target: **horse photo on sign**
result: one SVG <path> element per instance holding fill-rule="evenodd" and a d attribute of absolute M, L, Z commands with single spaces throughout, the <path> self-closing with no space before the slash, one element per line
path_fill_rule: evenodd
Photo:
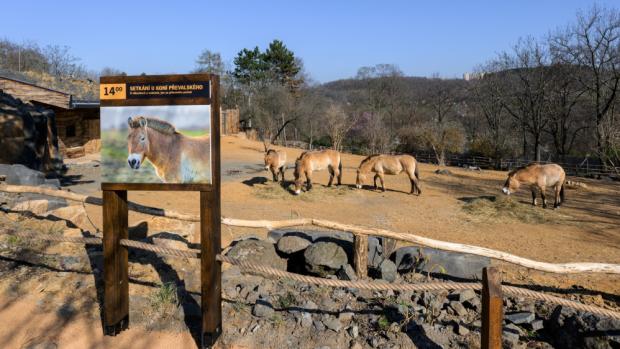
<path fill-rule="evenodd" d="M 104 181 L 122 183 L 211 183 L 210 156 L 210 105 L 176 105 L 174 106 L 145 106 L 101 107 L 102 137 L 102 174 Z"/>

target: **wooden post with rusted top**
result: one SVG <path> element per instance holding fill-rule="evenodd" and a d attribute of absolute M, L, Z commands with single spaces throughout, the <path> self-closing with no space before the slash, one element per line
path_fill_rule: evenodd
<path fill-rule="evenodd" d="M 354 234 L 354 253 L 353 262 L 355 271 L 358 278 L 363 278 L 367 277 L 368 250 L 368 238 L 366 235 L 358 234 Z"/>
<path fill-rule="evenodd" d="M 482 326 L 481 349 L 502 349 L 503 314 L 503 296 L 501 286 L 501 277 L 500 273 L 495 267 L 483 268 L 482 308 Z"/>
<path fill-rule="evenodd" d="M 129 301 L 128 284 L 128 252 L 126 248 L 120 245 L 120 239 L 128 239 L 128 221 L 127 190 L 103 190 L 103 242 L 104 264 L 104 331 L 106 335 L 116 335 L 121 331 L 128 328 Z"/>

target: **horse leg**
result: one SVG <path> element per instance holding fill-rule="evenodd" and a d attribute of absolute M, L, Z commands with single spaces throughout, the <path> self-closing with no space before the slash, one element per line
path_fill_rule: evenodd
<path fill-rule="evenodd" d="M 334 177 L 334 168 L 330 166 L 329 165 L 328 170 L 330 174 L 330 176 L 327 187 L 328 186 L 329 188 L 332 184 Z"/>
<path fill-rule="evenodd" d="M 384 192 L 386 191 L 384 184 L 384 174 L 382 173 L 378 173 L 378 174 L 380 181 L 383 193 Z"/>
<path fill-rule="evenodd" d="M 555 189 L 555 193 L 554 208 L 555 209 L 559 208 L 561 204 L 560 197 L 561 185 L 556 185 L 554 189 Z"/>
<path fill-rule="evenodd" d="M 375 174 L 374 179 L 374 190 L 377 190 L 378 186 L 377 188 L 377 180 L 379 177 L 379 175 L 377 174 Z"/>
<path fill-rule="evenodd" d="M 333 167 L 333 171 L 334 175 L 337 179 L 337 185 L 340 186 L 341 184 L 341 172 L 337 167 Z"/>
<path fill-rule="evenodd" d="M 545 189 L 546 189 L 545 187 L 541 187 L 540 190 L 542 200 L 543 204 L 543 208 L 547 208 L 546 198 L 545 193 Z"/>
<path fill-rule="evenodd" d="M 278 176 L 276 170 L 276 168 L 272 167 L 270 167 L 271 173 L 272 171 L 273 180 L 274 182 L 278 182 Z"/>
<path fill-rule="evenodd" d="M 536 206 L 537 202 L 536 204 L 536 189 L 534 188 L 533 187 L 531 191 L 532 195 L 532 205 L 535 206 Z"/>
<path fill-rule="evenodd" d="M 285 180 L 285 167 L 283 166 L 281 167 L 280 168 L 280 172 L 282 179 L 283 184 Z"/>
<path fill-rule="evenodd" d="M 311 178 L 312 172 L 310 171 L 306 171 L 307 188 L 307 192 L 308 191 L 312 189 L 312 183 Z"/>

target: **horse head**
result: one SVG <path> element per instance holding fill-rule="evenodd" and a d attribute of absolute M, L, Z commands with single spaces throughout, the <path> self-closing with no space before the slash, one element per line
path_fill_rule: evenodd
<path fill-rule="evenodd" d="M 149 149 L 147 126 L 147 119 L 141 115 L 128 119 L 129 131 L 127 139 L 128 141 L 128 165 L 133 169 L 139 169 L 144 160 Z"/>
<path fill-rule="evenodd" d="M 366 176 L 359 168 L 357 171 L 356 184 L 356 188 L 361 189 L 366 178 Z"/>
<path fill-rule="evenodd" d="M 510 173 L 502 189 L 502 192 L 507 195 L 509 195 L 512 193 L 517 191 L 520 185 L 520 182 L 515 178 L 515 174 L 513 172 L 511 175 Z"/>

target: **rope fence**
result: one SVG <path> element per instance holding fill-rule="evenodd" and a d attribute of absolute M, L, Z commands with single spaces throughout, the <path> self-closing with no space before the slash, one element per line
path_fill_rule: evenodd
<path fill-rule="evenodd" d="M 382 281 L 370 281 L 364 280 L 352 281 L 322 278 L 297 274 L 274 268 L 269 266 L 251 263 L 221 255 L 217 255 L 216 259 L 221 262 L 237 266 L 244 271 L 280 279 L 284 279 L 321 286 L 361 289 L 375 291 L 388 291 L 386 290 L 416 292 L 429 291 L 433 292 L 442 291 L 469 290 L 481 291 L 482 287 L 480 283 L 437 282 L 396 284 Z M 620 319 L 620 312 L 578 302 L 540 292 L 513 286 L 502 285 L 502 290 L 505 294 L 553 303 L 580 311 L 599 315 L 615 319 Z M 200 251 L 193 249 L 184 250 L 158 246 L 152 244 L 126 239 L 120 239 L 120 245 L 127 247 L 153 252 L 160 255 L 182 258 L 200 258 Z M 28 232 L 21 232 L 5 229 L 2 233 L 23 238 L 30 238 L 48 241 L 98 245 L 102 244 L 102 239 L 98 237 L 69 237 Z"/>

